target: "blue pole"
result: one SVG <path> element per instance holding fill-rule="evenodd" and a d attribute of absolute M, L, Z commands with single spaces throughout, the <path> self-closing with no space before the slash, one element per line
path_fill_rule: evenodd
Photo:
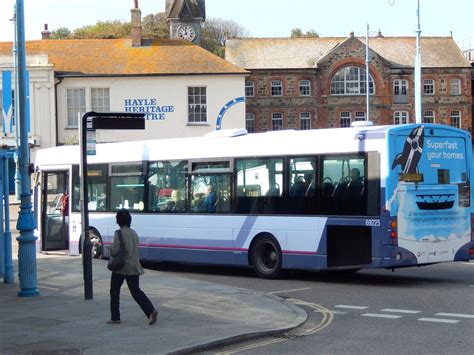
<path fill-rule="evenodd" d="M 26 105 L 26 51 L 24 27 L 24 4 L 23 0 L 16 0 L 17 19 L 16 23 L 17 29 L 18 76 L 19 80 L 18 85 L 19 91 L 17 96 L 19 104 L 18 106 L 19 110 L 18 115 L 20 126 L 20 153 L 19 157 L 21 180 L 21 189 L 20 196 L 21 200 L 19 216 L 17 225 L 20 235 L 17 239 L 19 243 L 18 259 L 20 290 L 18 294 L 21 297 L 31 297 L 39 295 L 37 288 L 36 245 L 36 238 L 33 233 L 36 225 L 32 210 L 29 163 L 28 127 L 26 123 L 27 119 L 26 114 L 27 110 Z"/>
<path fill-rule="evenodd" d="M 15 120 L 15 148 L 16 148 L 14 160 L 15 162 L 15 173 L 14 177 L 15 187 L 15 198 L 18 202 L 20 200 L 21 178 L 20 173 L 18 157 L 19 153 L 19 131 L 18 108 L 18 101 L 16 98 L 14 102 L 14 107 L 15 117 L 11 118 Z M 14 25 L 14 41 L 13 45 L 14 69 L 14 75 L 15 93 L 19 93 L 18 82 L 19 84 L 18 69 L 17 43 L 17 29 L 16 22 L 17 24 L 16 3 L 14 9 L 13 21 Z"/>
<path fill-rule="evenodd" d="M 5 230 L 4 228 L 5 253 L 4 257 L 5 265 L 4 284 L 14 284 L 14 267 L 12 257 L 12 239 L 10 227 L 9 204 L 9 159 L 12 156 L 5 156 L 3 159 L 3 185 L 4 211 Z"/>
<path fill-rule="evenodd" d="M 2 196 L 0 200 L 0 277 L 3 278 L 5 270 L 5 256 L 6 240 L 4 236 L 3 222 L 4 222 L 3 207 L 3 180 L 4 178 L 3 174 L 0 178 L 0 196 Z M 0 150 L 0 172 L 3 173 L 3 165 L 4 161 L 3 156 L 3 152 L 4 151 Z"/>

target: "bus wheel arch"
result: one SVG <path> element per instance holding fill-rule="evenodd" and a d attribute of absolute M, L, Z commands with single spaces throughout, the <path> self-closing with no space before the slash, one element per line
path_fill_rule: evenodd
<path fill-rule="evenodd" d="M 90 226 L 89 231 L 89 237 L 91 244 L 91 252 L 92 258 L 98 259 L 102 259 L 104 257 L 103 252 L 103 240 L 99 232 L 96 228 Z M 82 254 L 83 236 L 81 235 L 79 246 L 79 253 Z"/>
<path fill-rule="evenodd" d="M 256 235 L 252 241 L 249 248 L 249 263 L 254 269 L 258 276 L 265 279 L 275 279 L 281 276 L 282 266 L 282 251 L 279 243 L 273 235 L 269 233 L 261 233 Z"/>

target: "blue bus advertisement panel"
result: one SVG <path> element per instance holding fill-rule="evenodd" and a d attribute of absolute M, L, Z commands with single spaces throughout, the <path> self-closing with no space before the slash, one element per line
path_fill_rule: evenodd
<path fill-rule="evenodd" d="M 448 127 L 432 126 L 428 125 L 412 126 L 394 130 L 394 139 L 390 142 L 388 163 L 391 163 L 391 177 L 387 182 L 387 206 L 391 216 L 396 216 L 398 231 L 398 246 L 413 254 L 418 264 L 422 264 L 468 259 L 471 237 L 471 178 L 470 173 L 472 157 L 471 139 L 467 132 Z"/>

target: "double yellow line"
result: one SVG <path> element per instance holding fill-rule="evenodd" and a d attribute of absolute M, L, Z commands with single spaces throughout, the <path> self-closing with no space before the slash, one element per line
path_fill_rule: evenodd
<path fill-rule="evenodd" d="M 297 305 L 306 306 L 315 310 L 315 312 L 318 312 L 322 314 L 322 318 L 319 324 L 315 327 L 304 331 L 299 334 L 301 336 L 305 336 L 313 334 L 320 331 L 328 326 L 333 322 L 334 316 L 332 312 L 326 308 L 322 306 L 317 304 L 304 301 L 291 298 L 287 300 Z"/>
<path fill-rule="evenodd" d="M 286 341 L 291 338 L 296 337 L 301 337 L 311 335 L 316 333 L 322 330 L 331 324 L 334 318 L 334 316 L 332 312 L 324 307 L 317 304 L 295 299 L 291 298 L 286 299 L 296 305 L 305 306 L 314 309 L 314 312 L 318 312 L 322 314 L 322 318 L 318 325 L 315 327 L 301 331 L 297 331 L 289 337 L 282 335 L 275 338 L 251 344 L 247 345 L 227 351 L 215 354 L 218 355 L 224 355 L 233 354 L 250 350 L 257 348 L 275 344 L 280 343 Z"/>

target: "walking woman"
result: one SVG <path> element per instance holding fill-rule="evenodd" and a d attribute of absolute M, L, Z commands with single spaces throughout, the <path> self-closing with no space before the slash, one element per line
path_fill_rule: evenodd
<path fill-rule="evenodd" d="M 120 209 L 116 215 L 116 222 L 119 226 L 125 251 L 125 263 L 123 267 L 117 271 L 112 272 L 110 288 L 110 303 L 111 319 L 106 323 L 115 324 L 120 324 L 120 289 L 125 279 L 132 296 L 149 320 L 149 325 L 153 325 L 157 321 L 158 312 L 144 292 L 139 288 L 139 276 L 145 273 L 139 261 L 138 247 L 139 241 L 137 233 L 130 227 L 132 218 L 129 212 L 125 209 Z M 111 255 L 114 256 L 119 252 L 120 244 L 119 231 L 115 231 L 113 243 L 111 247 Z"/>

